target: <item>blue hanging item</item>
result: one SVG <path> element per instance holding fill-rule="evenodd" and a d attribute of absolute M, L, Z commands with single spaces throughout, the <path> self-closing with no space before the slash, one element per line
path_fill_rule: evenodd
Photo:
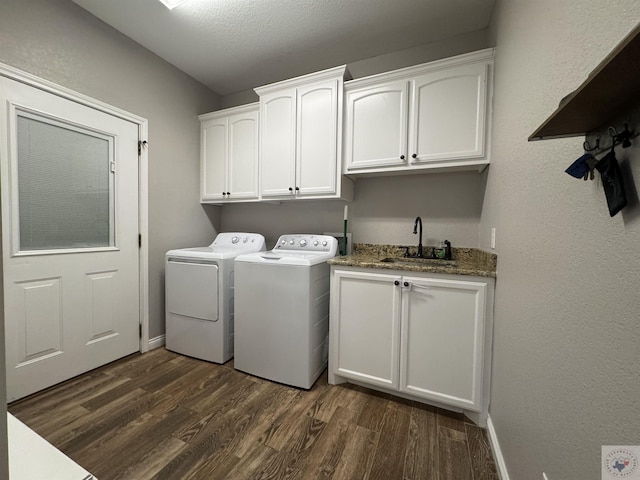
<path fill-rule="evenodd" d="M 587 165 L 587 160 L 594 159 L 593 155 L 590 153 L 585 153 L 580 157 L 573 162 L 565 171 L 565 172 L 574 177 L 579 179 L 584 177 L 588 174 L 590 169 L 588 163 Z"/>

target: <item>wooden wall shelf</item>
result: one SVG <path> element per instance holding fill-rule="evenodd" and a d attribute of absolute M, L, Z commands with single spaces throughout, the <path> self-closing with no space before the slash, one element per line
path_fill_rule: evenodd
<path fill-rule="evenodd" d="M 628 108 L 635 105 L 640 97 L 640 23 L 620 43 L 591 73 L 587 79 L 573 92 L 563 99 L 555 112 L 529 137 L 528 141 L 578 136 L 583 136 L 604 126 L 610 121 L 625 113 Z"/>

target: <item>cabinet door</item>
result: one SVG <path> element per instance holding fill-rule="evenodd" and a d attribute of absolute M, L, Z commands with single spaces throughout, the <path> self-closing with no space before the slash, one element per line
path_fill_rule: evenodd
<path fill-rule="evenodd" d="M 480 158 L 485 156 L 485 129 L 487 86 L 487 63 L 466 65 L 442 70 L 416 77 L 412 82 L 409 149 L 410 163 L 430 162 L 440 160 L 467 159 Z"/>
<path fill-rule="evenodd" d="M 345 138 L 345 162 L 347 172 L 357 172 L 367 168 L 373 168 L 406 165 L 407 139 L 408 102 L 409 82 L 403 80 L 346 92 Z"/>
<path fill-rule="evenodd" d="M 297 153 L 296 178 L 297 196 L 312 195 L 334 194 L 336 190 L 338 115 L 338 80 L 329 81 L 298 88 L 297 103 Z"/>
<path fill-rule="evenodd" d="M 296 117 L 296 88 L 286 90 L 261 96 L 260 101 L 261 108 L 260 112 L 261 130 L 260 138 L 261 166 L 261 192 L 263 197 L 294 195 L 295 179 L 295 157 Z"/>
<path fill-rule="evenodd" d="M 333 280 L 336 284 L 332 292 L 332 312 L 337 318 L 337 332 L 333 332 L 331 339 L 336 342 L 333 374 L 393 389 L 398 389 L 398 366 L 399 324 L 401 301 L 401 288 L 393 283 L 401 278 L 395 275 L 363 273 L 335 270 Z M 336 326 L 333 320 L 332 327 Z"/>
<path fill-rule="evenodd" d="M 204 121 L 201 125 L 201 201 L 220 200 L 224 198 L 223 193 L 227 191 L 227 186 L 226 182 L 227 172 L 226 162 L 227 154 L 227 118 L 220 118 Z"/>
<path fill-rule="evenodd" d="M 404 277 L 402 281 L 410 284 L 403 288 L 400 359 L 400 391 L 428 399 L 474 411 L 480 411 L 483 367 L 484 322 L 486 283 Z"/>
<path fill-rule="evenodd" d="M 229 147 L 228 158 L 228 182 L 229 200 L 258 198 L 258 110 L 230 116 L 228 120 L 228 142 Z"/>

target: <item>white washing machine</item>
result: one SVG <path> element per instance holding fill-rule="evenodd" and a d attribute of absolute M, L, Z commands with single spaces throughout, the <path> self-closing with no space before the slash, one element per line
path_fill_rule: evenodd
<path fill-rule="evenodd" d="M 242 253 L 264 251 L 266 247 L 264 238 L 261 234 L 232 232 L 218 234 L 211 246 L 171 250 L 166 253 L 165 286 L 166 308 L 166 348 L 172 351 L 204 360 L 223 364 L 233 356 L 234 344 L 234 259 Z"/>
<path fill-rule="evenodd" d="M 235 350 L 234 367 L 247 373 L 292 386 L 309 389 L 326 367 L 328 354 L 328 333 L 330 266 L 325 262 L 336 255 L 337 241 L 333 236 L 292 234 L 281 236 L 272 251 L 240 255 L 235 261 L 236 276 L 235 315 Z"/>

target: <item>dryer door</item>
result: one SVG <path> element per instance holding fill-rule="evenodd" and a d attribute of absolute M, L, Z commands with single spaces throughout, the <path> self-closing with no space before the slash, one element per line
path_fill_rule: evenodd
<path fill-rule="evenodd" d="M 176 258 L 169 258 L 166 267 L 166 284 L 167 310 L 173 314 L 212 321 L 218 321 L 218 303 L 219 299 L 218 284 L 218 265 L 214 262 L 198 261 Z"/>

